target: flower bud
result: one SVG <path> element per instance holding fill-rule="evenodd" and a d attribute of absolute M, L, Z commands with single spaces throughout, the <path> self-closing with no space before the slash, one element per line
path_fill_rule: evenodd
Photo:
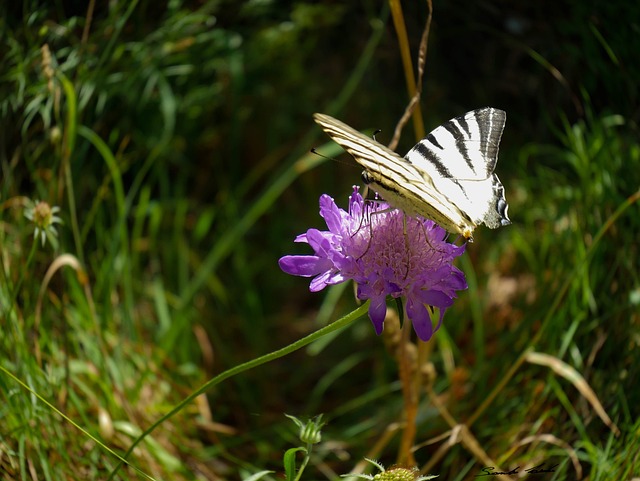
<path fill-rule="evenodd" d="M 311 419 L 304 423 L 294 416 L 284 414 L 290 419 L 299 427 L 299 437 L 302 442 L 306 444 L 318 444 L 321 440 L 321 429 L 325 424 L 322 420 L 322 414 L 319 415 Z"/>

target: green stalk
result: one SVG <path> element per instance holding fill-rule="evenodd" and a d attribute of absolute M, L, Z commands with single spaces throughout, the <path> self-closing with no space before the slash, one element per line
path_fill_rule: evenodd
<path fill-rule="evenodd" d="M 138 437 L 132 444 L 126 452 L 123 457 L 117 456 L 120 461 L 106 480 L 111 481 L 122 465 L 138 444 L 161 424 L 179 412 L 188 404 L 200 395 L 225 380 L 259 366 L 275 360 L 296 351 L 330 333 L 338 330 L 347 326 L 366 313 L 368 309 L 369 301 L 340 319 L 285 347 L 262 356 L 234 367 L 216 376 L 208 381 L 178 404 L 166 414 L 157 420 Z"/>
<path fill-rule="evenodd" d="M 62 85 L 66 98 L 66 110 L 65 133 L 62 154 L 62 167 L 65 178 L 66 189 L 69 206 L 69 210 L 72 230 L 78 258 L 84 265 L 84 260 L 80 233 L 78 224 L 73 182 L 71 173 L 70 160 L 74 150 L 77 133 L 77 97 L 73 85 L 64 74 L 58 71 L 57 75 Z"/>

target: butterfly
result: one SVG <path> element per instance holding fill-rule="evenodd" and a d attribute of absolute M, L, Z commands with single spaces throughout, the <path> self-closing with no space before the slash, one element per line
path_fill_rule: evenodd
<path fill-rule="evenodd" d="M 393 207 L 401 210 L 410 216 L 420 216 L 431 219 L 449 232 L 460 234 L 470 241 L 475 228 L 481 224 L 493 229 L 512 223 L 507 214 L 508 207 L 505 197 L 504 188 L 494 171 L 497 161 L 499 144 L 506 120 L 506 113 L 498 109 L 488 107 L 474 110 L 446 122 L 435 129 L 425 137 L 403 157 L 388 148 L 329 115 L 317 113 L 313 115 L 314 119 L 331 138 L 353 156 L 364 169 L 363 181 Z"/>

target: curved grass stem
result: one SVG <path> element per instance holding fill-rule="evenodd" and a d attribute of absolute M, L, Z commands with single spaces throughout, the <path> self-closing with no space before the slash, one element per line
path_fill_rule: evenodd
<path fill-rule="evenodd" d="M 178 404 L 155 422 L 148 428 L 134 441 L 126 452 L 122 457 L 118 456 L 119 462 L 107 479 L 111 481 L 122 465 L 138 444 L 161 424 L 179 412 L 192 401 L 200 395 L 227 379 L 287 355 L 313 342 L 330 333 L 346 327 L 368 311 L 369 301 L 357 309 L 338 320 L 291 344 L 285 347 L 234 367 L 216 376 L 208 381 Z"/>

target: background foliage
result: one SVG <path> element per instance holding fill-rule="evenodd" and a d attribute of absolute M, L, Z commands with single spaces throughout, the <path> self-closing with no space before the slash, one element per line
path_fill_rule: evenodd
<path fill-rule="evenodd" d="M 0 241 L 2 273 L 0 277 L 0 472 L 17 479 L 105 479 L 118 461 L 17 382 L 21 381 L 117 452 L 123 453 L 139 433 L 213 375 L 293 341 L 355 307 L 349 289 L 311 295 L 304 279 L 286 277 L 276 266 L 280 255 L 304 250 L 290 243 L 296 234 L 320 225 L 317 198 L 326 191 L 344 205 L 360 170 L 307 154 L 327 141 L 310 119 L 313 112 L 327 112 L 359 129 L 380 128 L 379 140 L 387 142 L 408 101 L 394 26 L 384 2 L 207 1 L 57 2 L 5 2 L 0 21 Z M 471 430 L 492 458 L 509 467 L 534 462 L 561 463 L 550 479 L 578 479 L 574 455 L 587 479 L 627 479 L 640 474 L 639 371 L 638 189 L 640 185 L 639 90 L 640 6 L 627 1 L 469 2 L 435 0 L 421 107 L 428 129 L 473 108 L 492 105 L 509 113 L 497 169 L 506 187 L 513 226 L 497 231 L 479 230 L 460 267 L 466 272 L 471 287 L 447 314 L 444 328 L 433 340 L 434 393 L 460 423 L 470 418 L 540 331 L 535 349 L 575 368 L 590 386 L 622 433 L 616 437 L 573 383 L 542 366 L 524 362 Z M 402 414 L 396 368 L 365 318 L 333 339 L 224 382 L 164 424 L 134 452 L 133 463 L 156 479 L 236 479 L 264 469 L 281 470 L 282 452 L 299 441 L 284 412 L 304 417 L 324 412 L 329 420 L 307 475 L 323 479 L 347 472 L 368 453 L 391 465 L 397 440 L 386 435 Z M 415 458 L 443 479 L 473 479 L 482 463 L 460 442 L 444 452 L 440 440 L 421 446 Z M 30 199 L 61 207 L 58 246 L 33 241 L 33 224 L 24 217 Z M 405 1 L 404 14 L 414 59 L 427 16 L 427 3 Z M 426 400 L 418 425 L 419 442 L 437 438 L 450 428 Z M 407 127 L 398 150 L 404 153 L 416 140 Z M 116 477 L 135 480 L 140 475 L 126 467 Z M 321 151 L 339 155 L 329 144 Z"/>

